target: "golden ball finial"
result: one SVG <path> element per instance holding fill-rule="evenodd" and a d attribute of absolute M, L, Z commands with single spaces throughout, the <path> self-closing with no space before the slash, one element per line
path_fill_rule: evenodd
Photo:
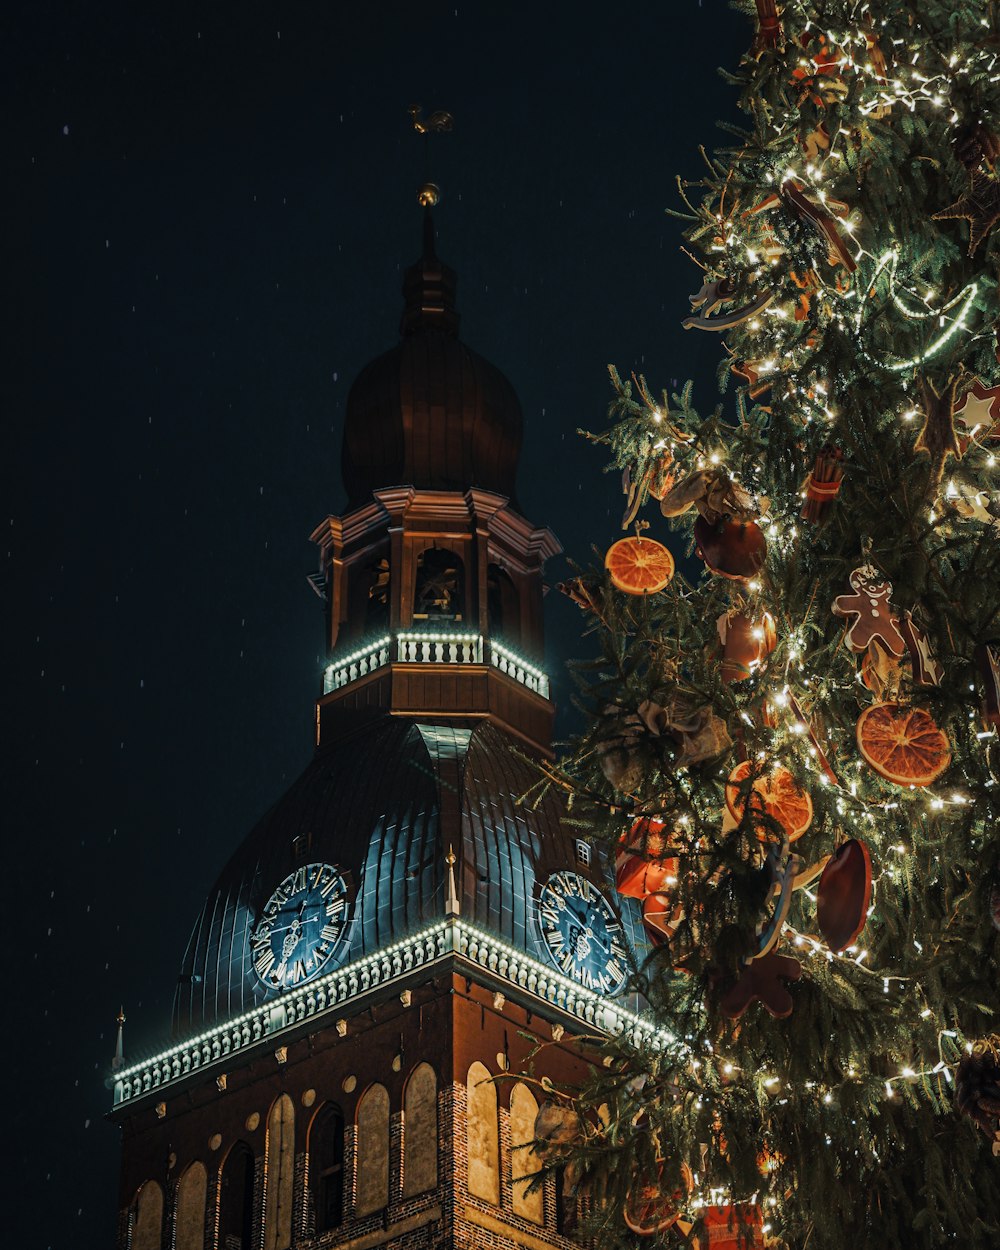
<path fill-rule="evenodd" d="M 418 201 L 421 206 L 426 208 L 435 206 L 440 202 L 441 194 L 440 189 L 437 184 L 430 182 L 426 182 L 419 189 L 417 195 Z"/>

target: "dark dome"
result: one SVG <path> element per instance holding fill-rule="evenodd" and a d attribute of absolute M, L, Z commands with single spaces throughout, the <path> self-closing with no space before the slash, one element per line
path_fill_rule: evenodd
<path fill-rule="evenodd" d="M 513 499 L 523 422 L 519 401 L 511 385 L 500 371 L 459 340 L 455 301 L 455 274 L 435 256 L 433 228 L 429 213 L 425 221 L 424 256 L 406 272 L 403 288 L 405 303 L 399 345 L 371 362 L 354 382 L 348 398 L 342 457 L 343 478 L 351 506 L 365 501 L 375 489 L 410 484 L 418 488 L 465 491 L 474 486 Z"/>
<path fill-rule="evenodd" d="M 535 882 L 568 867 L 589 877 L 614 898 L 596 854 L 592 865 L 577 859 L 575 835 L 561 823 L 557 802 L 548 799 L 531 808 L 517 801 L 539 778 L 503 731 L 485 720 L 473 729 L 414 723 L 386 715 L 365 730 L 320 752 L 284 796 L 257 825 L 220 875 L 191 934 L 175 998 L 174 1031 L 180 1037 L 206 1029 L 281 995 L 254 976 L 249 940 L 261 910 L 277 885 L 303 862 L 335 864 L 349 880 L 353 895 L 336 963 L 340 966 L 384 948 L 444 918 L 449 848 L 457 854 L 457 888 L 461 917 L 544 962 L 545 954 L 534 912 Z M 637 951 L 644 948 L 641 925 L 631 899 L 618 900 L 627 935 Z"/>

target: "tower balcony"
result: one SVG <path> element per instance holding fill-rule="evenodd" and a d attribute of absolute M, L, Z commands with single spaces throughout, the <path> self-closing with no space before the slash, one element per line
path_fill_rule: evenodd
<path fill-rule="evenodd" d="M 389 632 L 343 654 L 334 656 L 324 670 L 323 691 L 318 710 L 318 737 L 321 741 L 350 712 L 383 710 L 399 715 L 455 718 L 491 716 L 534 745 L 548 745 L 543 735 L 551 724 L 553 709 L 549 699 L 549 679 L 544 672 L 499 641 L 475 632 L 424 629 Z"/>

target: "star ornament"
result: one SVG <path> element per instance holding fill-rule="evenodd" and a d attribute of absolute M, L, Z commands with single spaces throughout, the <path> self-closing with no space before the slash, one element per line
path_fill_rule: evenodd
<path fill-rule="evenodd" d="M 935 490 L 939 486 L 949 457 L 962 458 L 962 449 L 955 429 L 954 418 L 956 394 L 960 379 L 955 377 L 948 380 L 939 393 L 928 379 L 921 379 L 922 403 L 924 422 L 914 446 L 915 453 L 928 455 L 931 463 L 930 483 Z"/>
<path fill-rule="evenodd" d="M 987 387 L 977 378 L 965 393 L 961 407 L 955 411 L 955 420 L 971 438 L 975 438 L 976 432 L 980 430 L 980 436 L 994 440 L 1000 439 L 1000 385 Z"/>
<path fill-rule="evenodd" d="M 963 219 L 969 221 L 970 233 L 968 255 L 972 256 L 1000 218 L 1000 183 L 980 169 L 973 173 L 971 187 L 965 195 L 953 204 L 932 215 L 934 220 Z"/>

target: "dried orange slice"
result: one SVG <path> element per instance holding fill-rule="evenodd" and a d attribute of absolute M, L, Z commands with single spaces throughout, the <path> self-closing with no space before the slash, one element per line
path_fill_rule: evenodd
<path fill-rule="evenodd" d="M 641 1237 L 651 1237 L 673 1226 L 678 1220 L 681 1213 L 678 1207 L 685 1199 L 686 1193 L 680 1189 L 669 1195 L 664 1193 L 662 1187 L 662 1161 L 657 1168 L 658 1174 L 655 1182 L 643 1184 L 635 1182 L 630 1186 L 623 1213 L 625 1223 L 631 1232 Z M 693 1177 L 687 1164 L 682 1164 L 681 1182 L 689 1193 L 693 1185 Z"/>
<path fill-rule="evenodd" d="M 932 784 L 951 763 L 951 755 L 948 740 L 929 714 L 923 709 L 890 702 L 874 704 L 863 712 L 857 722 L 856 737 L 862 757 L 881 776 L 897 785 L 922 787 Z"/>
<path fill-rule="evenodd" d="M 629 594 L 642 595 L 662 590 L 674 576 L 675 564 L 670 551 L 663 545 L 651 539 L 639 536 L 624 538 L 613 544 L 606 554 L 605 566 L 615 587 L 619 590 Z"/>
<path fill-rule="evenodd" d="M 812 822 L 813 808 L 810 796 L 798 786 L 789 770 L 779 765 L 770 772 L 759 777 L 754 781 L 752 790 L 757 808 L 775 820 L 782 828 L 791 843 L 801 837 Z M 750 774 L 752 767 L 750 761 L 743 761 L 732 771 L 726 785 L 726 803 L 734 819 L 739 820 L 742 816 L 746 801 L 740 792 L 740 787 Z M 761 841 L 767 840 L 758 833 Z"/>

